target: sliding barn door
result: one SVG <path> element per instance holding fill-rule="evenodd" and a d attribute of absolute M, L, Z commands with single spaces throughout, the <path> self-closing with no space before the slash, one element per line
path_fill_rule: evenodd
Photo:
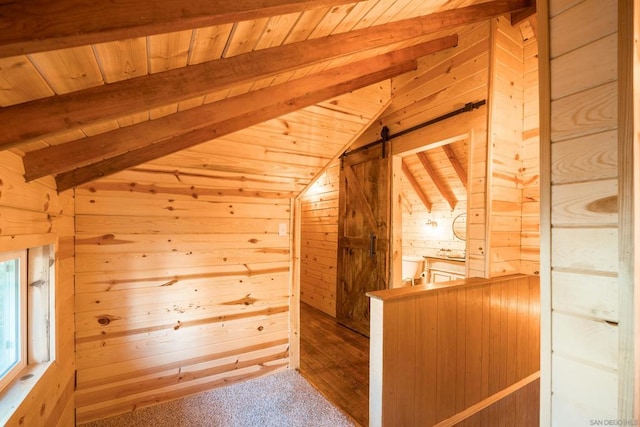
<path fill-rule="evenodd" d="M 389 274 L 389 229 L 390 211 L 389 206 L 390 156 L 384 156 L 383 145 L 379 144 L 371 148 L 344 156 L 341 170 L 339 212 L 336 314 L 340 323 L 369 337 L 370 308 L 367 292 L 386 288 Z"/>

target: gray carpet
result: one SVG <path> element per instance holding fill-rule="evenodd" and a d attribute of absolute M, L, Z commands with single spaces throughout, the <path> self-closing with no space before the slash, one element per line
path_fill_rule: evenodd
<path fill-rule="evenodd" d="M 337 427 L 355 426 L 345 415 L 316 390 L 297 371 L 289 370 L 248 381 L 223 387 L 181 399 L 141 409 L 115 417 L 81 425 L 85 427 L 112 427 L 116 426 L 139 427 L 147 426 L 162 427 L 248 427 L 252 426 L 269 427 L 293 427 L 298 426 Z"/>

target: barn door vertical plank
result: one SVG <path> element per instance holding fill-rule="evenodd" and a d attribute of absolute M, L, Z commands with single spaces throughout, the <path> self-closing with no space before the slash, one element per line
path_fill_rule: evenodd
<path fill-rule="evenodd" d="M 339 322 L 365 335 L 369 336 L 369 299 L 365 296 L 367 292 L 386 288 L 389 278 L 389 226 L 390 222 L 389 193 L 389 178 L 390 160 L 380 145 L 345 156 L 342 160 L 338 237 L 338 262 L 336 314 Z"/>

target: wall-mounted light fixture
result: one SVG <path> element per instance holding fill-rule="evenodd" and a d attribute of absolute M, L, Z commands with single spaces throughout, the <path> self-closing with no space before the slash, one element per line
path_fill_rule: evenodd
<path fill-rule="evenodd" d="M 437 228 L 438 225 L 437 222 L 430 219 L 428 219 L 426 223 L 426 225 L 431 227 L 432 228 Z"/>

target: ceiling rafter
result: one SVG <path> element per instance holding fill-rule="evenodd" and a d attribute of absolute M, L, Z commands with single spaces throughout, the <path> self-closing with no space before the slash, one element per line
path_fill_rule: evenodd
<path fill-rule="evenodd" d="M 432 203 L 428 197 L 407 165 L 403 158 L 402 163 L 402 170 L 406 177 L 408 181 L 424 205 L 428 212 L 431 212 L 432 208 Z"/>
<path fill-rule="evenodd" d="M 55 1 L 45 0 L 24 0 L 0 3 L 0 14 L 3 18 L 3 25 L 0 34 L 0 57 L 6 57 L 132 38 L 267 17 L 352 3 L 352 0 L 193 0 L 187 2 L 179 0 L 121 0 L 116 3 L 110 2 L 78 0 Z"/>
<path fill-rule="evenodd" d="M 186 111 L 153 121 L 131 126 L 110 133 L 122 132 L 117 141 L 127 141 L 125 145 L 119 144 L 118 153 L 111 152 L 109 145 L 110 138 L 99 135 L 100 139 L 89 138 L 63 144 L 75 153 L 88 152 L 93 153 L 89 165 L 68 171 L 55 176 L 59 192 L 76 186 L 193 146 L 221 136 L 283 115 L 351 91 L 394 77 L 417 67 L 417 58 L 434 51 L 433 41 L 324 71 L 316 74 Z M 67 167 L 75 167 L 77 160 L 67 153 Z M 24 159 L 26 175 L 32 175 L 28 155 Z"/>
<path fill-rule="evenodd" d="M 419 152 L 417 156 L 420 162 L 430 177 L 432 181 L 442 196 L 448 203 L 452 211 L 454 210 L 457 204 L 457 200 L 455 196 L 445 184 L 439 176 L 431 164 L 428 158 L 424 152 Z"/>
<path fill-rule="evenodd" d="M 532 15 L 529 20 L 535 37 L 538 37 L 538 28 L 537 15 Z"/>
<path fill-rule="evenodd" d="M 467 180 L 468 182 L 467 174 L 461 164 L 454 151 L 450 144 L 442 145 L 442 150 L 443 149 L 450 163 L 457 175 L 465 189 L 467 189 Z"/>
<path fill-rule="evenodd" d="M 519 23 L 520 23 L 529 18 L 533 15 L 536 14 L 537 8 L 536 4 L 536 0 L 532 0 L 531 5 L 526 8 L 516 12 L 511 13 L 511 25 L 514 26 Z"/>
<path fill-rule="evenodd" d="M 481 21 L 489 18 L 525 8 L 530 4 L 530 0 L 496 0 L 486 3 L 432 14 L 291 44 L 251 52 L 233 57 L 122 81 L 74 92 L 33 101 L 0 110 L 0 122 L 10 122 L 15 124 L 0 135 L 0 149 L 12 148 L 55 133 L 80 128 L 84 125 L 116 118 L 192 98 L 321 62 L 325 60 L 390 45 L 450 28 Z M 37 121 L 25 122 L 21 117 L 40 117 Z"/>

